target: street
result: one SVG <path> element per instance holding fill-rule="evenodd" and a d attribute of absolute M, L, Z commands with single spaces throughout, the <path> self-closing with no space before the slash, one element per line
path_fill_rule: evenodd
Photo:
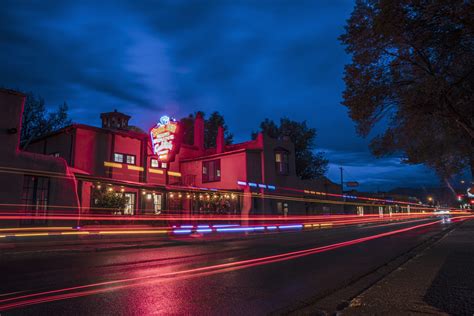
<path fill-rule="evenodd" d="M 282 313 L 292 312 L 350 284 L 456 224 L 451 222 L 441 223 L 438 217 L 397 223 L 379 223 L 335 228 L 260 234 L 237 234 L 196 238 L 187 236 L 166 239 L 155 237 L 121 237 L 120 242 L 124 247 L 94 249 L 86 238 L 75 237 L 77 242 L 64 248 L 52 243 L 51 247 L 2 250 L 1 263 L 2 275 L 0 310 L 7 315 L 37 314 L 64 315 L 87 315 L 108 314 L 112 315 L 177 314 L 214 314 L 227 315 Z"/>

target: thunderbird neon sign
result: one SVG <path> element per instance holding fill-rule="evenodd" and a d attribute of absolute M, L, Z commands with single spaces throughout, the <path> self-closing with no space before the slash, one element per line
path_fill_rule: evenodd
<path fill-rule="evenodd" d="M 179 148 L 178 132 L 179 128 L 177 120 L 172 119 L 168 116 L 162 116 L 156 126 L 150 130 L 150 134 L 152 145 L 153 152 L 157 157 L 159 161 L 163 162 L 167 162 L 172 161 L 175 155 Z"/>

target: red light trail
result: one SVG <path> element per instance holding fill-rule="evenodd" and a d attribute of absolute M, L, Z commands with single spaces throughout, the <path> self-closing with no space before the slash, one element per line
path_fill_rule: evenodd
<path fill-rule="evenodd" d="M 122 224 L 114 227 L 98 225 L 94 225 L 79 227 L 40 227 L 18 228 L 4 228 L 0 229 L 0 238 L 13 237 L 33 237 L 56 236 L 87 235 L 93 236 L 102 235 L 129 235 L 162 234 L 164 235 L 172 233 L 181 234 L 201 233 L 238 232 L 255 232 L 268 233 L 284 230 L 290 228 L 310 229 L 337 227 L 352 225 L 369 224 L 375 223 L 399 221 L 433 217 L 432 213 L 417 213 L 407 214 L 401 213 L 390 216 L 370 215 L 361 216 L 357 215 L 342 215 L 338 216 L 334 215 L 320 216 L 293 216 L 282 218 L 278 216 L 248 217 L 249 219 L 245 225 L 235 224 L 231 226 L 238 226 L 238 228 L 227 229 L 222 227 L 230 225 L 216 225 L 209 222 L 223 220 L 229 221 L 229 217 L 199 217 L 201 218 L 188 217 L 184 221 L 182 217 L 176 218 L 170 217 L 176 222 L 185 223 L 183 224 L 176 224 L 172 226 L 139 226 L 128 224 Z M 112 217 L 94 216 L 94 219 L 118 220 L 117 217 Z M 58 216 L 49 216 L 49 217 L 65 219 L 70 217 Z M 231 218 L 236 222 L 240 222 L 240 217 Z M 146 216 L 142 221 L 149 220 Z M 190 224 L 197 221 L 200 224 Z"/>
<path fill-rule="evenodd" d="M 0 311 L 32 305 L 92 295 L 127 288 L 152 284 L 157 282 L 168 281 L 184 278 L 208 275 L 232 271 L 290 260 L 337 249 L 369 241 L 439 224 L 443 220 L 438 220 L 432 222 L 426 223 L 382 233 L 328 245 L 263 257 L 220 264 L 154 275 L 130 278 L 96 283 L 24 295 L 2 299 L 0 301 Z M 461 221 L 474 218 L 474 214 L 470 216 L 463 216 L 454 218 L 453 221 Z"/>

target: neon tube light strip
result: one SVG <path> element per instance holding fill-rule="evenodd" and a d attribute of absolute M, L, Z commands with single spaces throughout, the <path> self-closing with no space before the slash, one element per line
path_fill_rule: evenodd
<path fill-rule="evenodd" d="M 303 228 L 303 225 L 301 224 L 297 224 L 299 225 L 286 225 L 278 226 L 279 229 L 288 229 L 299 228 L 297 229 Z"/>
<path fill-rule="evenodd" d="M 263 230 L 266 228 L 262 226 L 258 227 L 237 227 L 221 228 L 217 228 L 216 231 L 219 232 L 243 232 L 248 231 Z"/>
<path fill-rule="evenodd" d="M 189 229 L 177 229 L 172 231 L 174 232 L 172 233 L 179 234 L 190 234 L 191 232 L 191 230 Z"/>
<path fill-rule="evenodd" d="M 201 233 L 213 232 L 212 231 L 212 229 L 210 228 L 200 228 L 202 229 L 197 229 L 196 232 Z"/>

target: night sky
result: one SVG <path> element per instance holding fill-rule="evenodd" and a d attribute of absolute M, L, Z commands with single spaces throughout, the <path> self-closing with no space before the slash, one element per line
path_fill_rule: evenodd
<path fill-rule="evenodd" d="M 344 65 L 351 60 L 336 38 L 343 32 L 344 25 L 352 10 L 353 2 L 340 0 L 286 1 L 91 1 L 4 1 L 0 11 L 0 86 L 34 92 L 44 97 L 51 109 L 67 100 L 73 122 L 100 125 L 99 113 L 117 109 L 132 116 L 131 124 L 147 129 L 164 113 L 178 118 L 199 110 L 209 113 L 216 110 L 224 115 L 236 141 L 246 141 L 264 118 L 279 120 L 283 115 L 295 120 L 305 120 L 318 130 L 317 146 L 330 160 L 329 179 L 339 182 L 339 166 L 345 167 L 345 179 L 361 182 L 360 190 L 386 190 L 400 186 L 420 187 L 438 185 L 436 177 L 424 167 L 400 165 L 398 158 L 374 159 L 367 149 L 368 141 L 357 136 L 352 122 L 340 102 L 344 84 L 342 78 Z"/>

